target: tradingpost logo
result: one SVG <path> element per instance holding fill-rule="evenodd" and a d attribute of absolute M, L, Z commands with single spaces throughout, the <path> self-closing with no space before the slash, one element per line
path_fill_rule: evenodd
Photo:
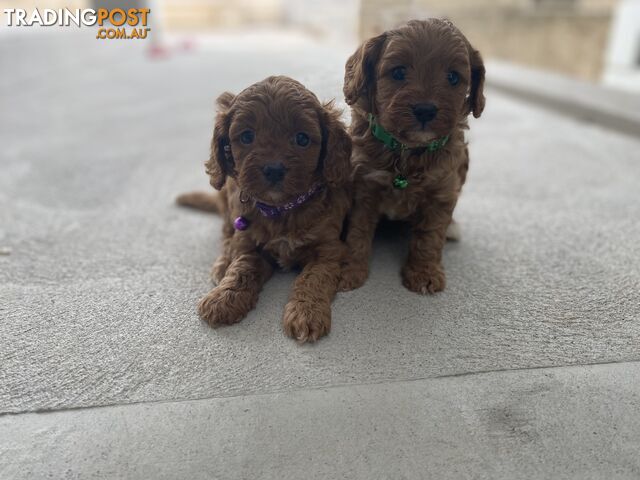
<path fill-rule="evenodd" d="M 4 8 L 7 27 L 48 27 L 55 26 L 70 27 L 74 26 L 78 28 L 98 26 L 96 39 L 146 39 L 151 29 L 147 27 L 151 10 L 147 8 L 135 9 L 123 9 L 119 8 L 109 9 L 102 8 L 98 9 L 35 9 L 31 10 L 12 8 Z"/>

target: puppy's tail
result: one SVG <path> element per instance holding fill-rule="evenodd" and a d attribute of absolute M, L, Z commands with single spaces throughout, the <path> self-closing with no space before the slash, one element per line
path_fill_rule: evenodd
<path fill-rule="evenodd" d="M 176 199 L 176 203 L 179 205 L 209 212 L 218 213 L 222 213 L 224 210 L 224 205 L 222 200 L 217 194 L 202 192 L 191 192 L 179 195 Z"/>

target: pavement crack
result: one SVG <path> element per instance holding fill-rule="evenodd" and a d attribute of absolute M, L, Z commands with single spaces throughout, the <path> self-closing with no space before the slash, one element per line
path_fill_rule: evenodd
<path fill-rule="evenodd" d="M 306 387 L 258 392 L 250 392 L 233 394 L 191 398 L 175 399 L 147 400 L 119 403 L 46 409 L 26 410 L 18 412 L 0 412 L 0 418 L 29 414 L 47 414 L 89 410 L 140 405 L 175 404 L 190 402 L 196 402 L 237 398 L 274 395 L 301 392 L 309 392 L 342 388 L 404 383 L 411 383 L 425 381 L 433 381 L 490 374 L 562 369 L 570 369 L 584 367 L 591 367 L 603 365 L 632 364 L 639 364 L 640 360 L 614 360 L 616 361 L 572 364 L 566 365 L 553 365 L 480 370 L 479 371 L 455 373 L 443 375 L 404 379 L 382 379 L 378 381 L 355 383 L 339 383 L 328 385 L 314 385 Z"/>

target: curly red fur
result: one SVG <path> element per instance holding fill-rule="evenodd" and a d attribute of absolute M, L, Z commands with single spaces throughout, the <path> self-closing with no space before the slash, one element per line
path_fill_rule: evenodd
<path fill-rule="evenodd" d="M 236 96 L 226 92 L 220 96 L 211 148 L 211 155 L 206 167 L 212 185 L 221 191 L 216 200 L 194 194 L 179 196 L 180 203 L 201 208 L 222 210 L 224 217 L 223 238 L 223 253 L 214 263 L 212 275 L 218 285 L 199 302 L 199 315 L 212 326 L 238 322 L 255 306 L 261 289 L 276 267 L 287 269 L 299 266 L 302 270 L 295 282 L 284 313 L 283 326 L 286 333 L 301 342 L 314 341 L 329 332 L 331 325 L 331 302 L 336 292 L 346 247 L 340 238 L 344 220 L 351 202 L 350 191 L 350 169 L 351 141 L 337 111 L 331 103 L 322 105 L 315 96 L 300 83 L 287 77 L 270 77 L 249 87 Z M 255 200 L 280 206 L 317 184 L 323 185 L 322 190 L 309 201 L 277 218 L 265 218 L 255 207 Z M 263 173 L 263 167 L 278 161 L 284 166 L 287 175 L 276 185 L 271 184 Z M 241 215 L 249 221 L 249 228 L 243 231 L 234 230 L 233 220 Z M 309 144 L 303 148 L 295 143 L 296 135 L 303 131 L 309 138 Z M 250 144 L 243 143 L 241 137 L 249 129 L 255 136 Z"/>
<path fill-rule="evenodd" d="M 349 290 L 363 285 L 368 275 L 368 264 L 375 227 L 381 217 L 408 221 L 411 226 L 409 256 L 402 270 L 403 282 L 408 289 L 421 293 L 434 293 L 445 288 L 445 277 L 441 259 L 447 231 L 462 186 L 465 182 L 469 159 L 463 132 L 467 127 L 467 114 L 481 115 L 485 103 L 483 88 L 485 71 L 481 56 L 454 25 L 446 20 L 431 19 L 424 21 L 414 21 L 365 41 L 346 63 L 344 90 L 346 101 L 352 108 L 351 132 L 354 144 L 352 161 L 355 193 L 347 240 L 350 252 L 342 273 L 340 289 Z M 379 124 L 411 149 L 403 152 L 389 150 L 371 134 L 367 117 L 370 113 L 375 115 Z M 412 110 L 414 105 L 429 103 L 437 107 L 437 116 L 426 124 L 418 122 Z M 444 148 L 431 153 L 416 147 L 449 134 L 449 141 Z M 393 179 L 399 172 L 409 180 L 409 186 L 403 190 L 393 188 Z M 400 65 L 406 70 L 406 78 L 398 80 L 391 72 Z M 459 83 L 453 86 L 446 77 L 451 70 L 459 74 Z"/>

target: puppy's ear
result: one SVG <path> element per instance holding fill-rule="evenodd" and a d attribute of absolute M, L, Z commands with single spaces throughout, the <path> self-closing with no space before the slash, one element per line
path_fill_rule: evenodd
<path fill-rule="evenodd" d="M 353 105 L 362 97 L 366 97 L 370 98 L 374 92 L 375 80 L 375 68 L 386 40 L 386 32 L 364 42 L 346 62 L 344 84 L 343 91 L 347 105 Z"/>
<path fill-rule="evenodd" d="M 352 149 L 352 145 L 351 138 L 347 132 L 345 127 L 340 118 L 340 113 L 334 106 L 332 102 L 325 104 L 321 114 L 322 118 L 322 142 L 319 166 L 326 181 L 331 186 L 338 186 L 346 184 L 350 177 L 351 168 L 350 161 Z"/>
<path fill-rule="evenodd" d="M 471 70 L 471 80 L 470 91 L 468 99 L 468 113 L 473 112 L 473 116 L 476 118 L 480 117 L 485 107 L 485 98 L 483 93 L 485 78 L 485 69 L 483 60 L 478 50 L 476 50 L 470 45 L 468 45 Z"/>
<path fill-rule="evenodd" d="M 229 135 L 230 117 L 229 110 L 235 96 L 227 91 L 219 96 L 216 102 L 218 109 L 216 117 L 212 141 L 211 140 L 210 156 L 209 160 L 205 163 L 206 172 L 210 177 L 210 183 L 215 189 L 220 190 L 226 181 L 226 176 L 232 174 L 234 166 L 233 159 L 231 152 Z"/>

